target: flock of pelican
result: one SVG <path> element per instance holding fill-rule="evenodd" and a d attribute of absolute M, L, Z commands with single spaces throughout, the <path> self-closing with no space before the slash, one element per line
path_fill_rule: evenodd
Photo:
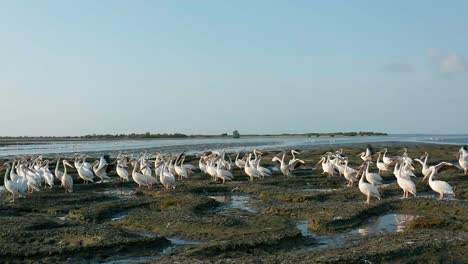
<path fill-rule="evenodd" d="M 396 182 L 403 192 L 402 198 L 408 198 L 411 193 L 415 198 L 417 194 L 416 185 L 411 178 L 416 178 L 415 172 L 414 162 L 419 163 L 422 167 L 421 172 L 423 176 L 423 181 L 427 180 L 431 189 L 440 195 L 440 199 L 444 199 L 444 195 L 455 195 L 452 186 L 444 181 L 438 180 L 434 180 L 434 176 L 440 171 L 445 168 L 453 167 L 468 173 L 468 150 L 466 146 L 462 147 L 457 154 L 458 158 L 458 164 L 454 164 L 447 162 L 441 162 L 435 165 L 428 166 L 429 153 L 425 152 L 421 158 L 412 159 L 408 156 L 406 147 L 403 150 L 403 155 L 392 157 L 387 156 L 387 149 L 374 153 L 372 146 L 368 145 L 367 150 L 358 155 L 364 162 L 356 169 L 352 168 L 348 166 L 348 157 L 344 156 L 342 148 L 335 152 L 328 152 L 323 155 L 318 163 L 322 165 L 323 174 L 343 176 L 347 181 L 347 186 L 353 186 L 354 182 L 358 181 L 359 190 L 367 197 L 366 203 L 370 203 L 371 197 L 382 199 L 378 187 L 384 183 L 381 174 L 386 172 L 393 173 L 396 178 Z M 379 173 L 369 172 L 369 168 L 373 163 L 373 157 L 378 156 L 375 163 Z"/>
<path fill-rule="evenodd" d="M 4 178 L 5 189 L 13 195 L 13 202 L 17 196 L 23 198 L 34 192 L 38 192 L 43 188 L 52 189 L 58 181 L 66 193 L 73 192 L 74 181 L 67 168 L 74 168 L 84 184 L 99 182 L 112 179 L 107 175 L 114 168 L 121 181 L 127 181 L 131 179 L 140 187 L 146 187 L 150 189 L 159 182 L 165 189 L 176 189 L 176 179 L 181 180 L 189 178 L 197 168 L 191 164 L 185 163 L 185 153 L 178 156 L 165 156 L 159 153 L 152 155 L 145 153 L 127 156 L 120 152 L 112 163 L 108 156 L 103 156 L 91 163 L 87 162 L 86 156 L 77 154 L 68 159 L 57 158 L 51 161 L 40 156 L 36 157 L 19 157 L 8 161 L 1 166 L 0 170 L 6 170 Z M 343 176 L 347 181 L 347 186 L 353 186 L 354 182 L 359 182 L 359 189 L 367 198 L 366 202 L 370 203 L 371 197 L 381 198 L 378 186 L 383 184 L 381 174 L 387 172 L 393 172 L 396 178 L 398 186 L 403 190 L 403 198 L 408 198 L 410 193 L 416 197 L 416 186 L 412 179 L 415 175 L 414 161 L 420 163 L 422 167 L 423 180 L 428 179 L 430 188 L 440 194 L 440 200 L 446 195 L 454 195 L 452 187 L 446 182 L 433 179 L 436 174 L 445 167 L 455 167 L 468 173 L 468 150 L 466 146 L 459 150 L 459 165 L 446 162 L 442 162 L 436 165 L 428 166 L 429 153 L 425 153 L 420 159 L 413 159 L 408 156 L 406 148 L 402 156 L 395 157 L 388 157 L 386 148 L 381 152 L 374 153 L 373 149 L 369 144 L 367 149 L 359 155 L 364 162 L 356 170 L 348 165 L 348 158 L 344 155 L 342 150 L 325 153 L 317 164 L 322 164 L 323 174 Z M 261 165 L 263 153 L 253 149 L 253 152 L 244 154 L 241 159 L 238 151 L 234 158 L 224 152 L 214 151 L 208 152 L 199 156 L 198 169 L 203 173 L 211 177 L 212 181 L 221 181 L 223 184 L 234 179 L 233 170 L 236 166 L 252 181 L 272 176 L 273 172 L 270 168 Z M 272 162 L 278 163 L 279 170 L 285 178 L 290 177 L 296 168 L 305 164 L 305 161 L 296 157 L 299 153 L 293 149 L 290 153 L 292 157 L 285 160 L 288 154 L 285 150 L 272 158 Z M 378 173 L 368 171 L 377 155 L 376 165 L 378 169 Z M 56 164 L 53 173 L 49 166 L 54 160 Z"/>

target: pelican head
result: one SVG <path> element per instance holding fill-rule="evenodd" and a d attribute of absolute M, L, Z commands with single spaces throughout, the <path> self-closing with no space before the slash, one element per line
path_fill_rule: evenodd
<path fill-rule="evenodd" d="M 298 155 L 301 153 L 293 149 L 293 150 L 290 152 Z"/>
<path fill-rule="evenodd" d="M 70 167 L 70 168 L 74 168 L 74 166 L 70 164 L 67 160 L 63 160 L 63 164 Z"/>
<path fill-rule="evenodd" d="M 424 159 L 425 157 L 429 157 L 429 153 L 427 152 L 425 152 L 421 157 L 421 159 Z"/>

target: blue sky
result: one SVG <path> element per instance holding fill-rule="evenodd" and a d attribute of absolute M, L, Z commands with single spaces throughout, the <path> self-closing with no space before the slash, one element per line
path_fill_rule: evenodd
<path fill-rule="evenodd" d="M 0 135 L 78 135 L 94 133 L 130 133 L 135 132 L 216 134 L 237 129 L 242 133 L 277 133 L 351 131 L 363 130 L 396 133 L 468 133 L 468 63 L 468 2 L 462 1 L 155 1 L 0 1 L 0 80 L 2 124 Z"/>

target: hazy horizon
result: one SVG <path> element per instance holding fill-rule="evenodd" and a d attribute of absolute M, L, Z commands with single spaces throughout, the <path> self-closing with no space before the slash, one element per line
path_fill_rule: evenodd
<path fill-rule="evenodd" d="M 376 2 L 372 1 L 335 2 L 283 1 L 240 1 L 230 2 L 208 1 L 77 1 L 10 1 L 0 3 L 0 27 L 5 38 L 0 43 L 0 108 L 2 120 L 0 136 L 79 136 L 88 134 L 155 133 L 210 134 L 230 133 L 236 129 L 242 134 L 318 133 L 362 131 L 383 132 L 391 134 L 466 134 L 468 130 L 468 108 L 466 104 L 468 96 L 468 21 L 466 1 L 437 2 L 417 1 Z"/>

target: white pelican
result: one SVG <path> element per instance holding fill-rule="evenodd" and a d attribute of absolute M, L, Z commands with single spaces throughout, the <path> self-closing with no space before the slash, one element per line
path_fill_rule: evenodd
<path fill-rule="evenodd" d="M 21 179 L 25 179 L 23 177 L 19 175 L 14 172 L 15 170 L 15 165 L 16 161 L 13 161 L 13 163 L 10 170 L 10 180 L 14 181 L 15 182 L 16 182 Z"/>
<path fill-rule="evenodd" d="M 148 181 L 148 178 L 144 175 L 138 172 L 137 171 L 138 163 L 139 165 L 138 161 L 135 160 L 131 162 L 133 167 L 132 176 L 133 181 L 138 184 L 138 185 L 141 189 L 142 186 L 148 187 L 150 190 L 152 186 Z"/>
<path fill-rule="evenodd" d="M 272 161 L 276 161 L 280 163 L 280 170 L 285 178 L 287 178 L 292 175 L 291 172 L 294 167 L 298 164 L 301 163 L 301 160 L 296 159 L 296 161 L 292 163 L 288 164 L 286 164 L 284 160 L 285 158 L 286 153 L 285 151 L 281 152 L 283 153 L 282 157 L 280 160 L 277 156 L 273 157 Z"/>
<path fill-rule="evenodd" d="M 395 165 L 396 161 L 396 160 L 397 159 L 386 156 L 388 150 L 386 149 L 388 148 L 384 148 L 384 152 L 382 157 L 382 161 L 388 166 L 390 166 Z"/>
<path fill-rule="evenodd" d="M 374 153 L 372 146 L 369 144 L 368 144 L 365 152 L 363 152 L 358 155 L 363 161 L 367 161 L 372 160 L 372 156 Z"/>
<path fill-rule="evenodd" d="M 381 152 L 377 152 L 378 156 L 377 160 L 376 165 L 379 170 L 379 174 L 381 174 L 386 171 L 391 172 L 391 169 L 389 165 L 388 165 L 384 162 L 380 162 L 381 154 Z"/>
<path fill-rule="evenodd" d="M 177 175 L 179 176 L 179 180 L 181 180 L 184 178 L 189 178 L 189 173 L 185 166 L 184 168 L 182 161 L 183 161 L 183 154 L 181 154 L 176 160 L 174 164 L 174 168 Z"/>
<path fill-rule="evenodd" d="M 379 174 L 375 173 L 370 173 L 369 170 L 370 165 L 371 161 L 368 161 L 366 165 L 365 164 L 366 168 L 365 175 L 367 181 L 373 185 L 381 185 L 383 182 L 383 180 Z"/>
<path fill-rule="evenodd" d="M 99 178 L 101 183 L 105 180 L 107 180 L 111 179 L 107 174 L 106 170 L 107 168 L 107 163 L 104 163 L 104 164 L 100 161 L 96 160 L 92 165 L 93 165 L 92 168 L 95 175 Z"/>
<path fill-rule="evenodd" d="M 224 184 L 226 180 L 231 181 L 232 181 L 233 177 L 233 175 L 229 170 L 221 169 L 221 161 L 222 160 L 218 161 L 216 168 L 216 176 L 221 179 L 223 184 Z"/>
<path fill-rule="evenodd" d="M 324 156 L 321 158 L 317 164 L 320 164 L 321 162 L 322 170 L 323 170 L 322 174 L 328 174 L 329 176 L 333 176 L 336 172 L 340 173 L 334 169 L 336 168 L 331 164 L 330 159 L 330 155 L 325 156 L 327 157 Z"/>
<path fill-rule="evenodd" d="M 441 201 L 444 197 L 444 195 L 451 195 L 455 196 L 455 194 L 451 185 L 444 181 L 437 180 L 433 180 L 433 176 L 435 175 L 436 171 L 436 169 L 435 168 L 431 168 L 431 173 L 429 177 L 429 185 L 433 191 L 434 191 L 440 194 L 440 199 Z"/>
<path fill-rule="evenodd" d="M 119 177 L 121 181 L 127 181 L 128 183 L 129 179 L 129 174 L 127 170 L 120 164 L 117 164 L 116 169 L 117 174 Z"/>
<path fill-rule="evenodd" d="M 252 154 L 249 154 L 248 158 L 246 161 L 246 163 L 244 169 L 245 173 L 250 177 L 250 181 L 253 181 L 254 178 L 261 178 L 261 174 L 260 173 L 256 168 L 254 165 L 250 164 Z"/>
<path fill-rule="evenodd" d="M 356 181 L 358 176 L 358 170 L 356 170 L 350 167 L 348 167 L 348 159 L 346 156 L 344 159 L 345 164 L 344 168 L 343 173 L 344 178 L 347 180 L 347 185 L 348 187 L 353 186 L 354 181 Z"/>
<path fill-rule="evenodd" d="M 261 175 L 262 176 L 262 180 L 265 176 L 269 177 L 273 174 L 272 173 L 269 169 L 262 166 L 261 165 L 261 159 L 262 159 L 261 155 L 257 158 L 259 158 L 259 162 L 257 164 L 257 169 Z"/>
<path fill-rule="evenodd" d="M 289 161 L 288 165 L 295 163 L 299 164 L 297 163 L 305 164 L 305 161 L 304 161 L 300 159 L 296 158 L 295 154 L 296 154 L 300 155 L 299 154 L 301 153 L 293 149 L 292 151 L 291 149 L 291 153 L 293 158 L 290 160 Z M 295 166 L 290 170 L 294 170 L 296 166 L 295 164 Z"/>
<path fill-rule="evenodd" d="M 207 157 L 205 156 L 201 156 L 199 160 L 199 169 L 202 171 L 200 172 L 207 173 L 206 168 L 207 165 L 206 164 Z"/>
<path fill-rule="evenodd" d="M 23 170 L 26 176 L 28 189 L 28 192 L 31 193 L 34 191 L 40 191 L 41 183 L 41 179 L 40 175 L 35 172 L 32 168 L 27 167 L 23 164 L 19 166 L 23 169 Z"/>
<path fill-rule="evenodd" d="M 64 159 L 62 162 L 64 167 L 64 171 L 61 175 L 60 182 L 61 180 L 61 186 L 63 186 L 65 190 L 65 193 L 70 192 L 70 193 L 73 192 L 73 180 L 71 176 L 67 173 L 67 166 L 71 168 L 73 168 L 73 167 L 68 161 Z"/>
<path fill-rule="evenodd" d="M 13 195 L 13 201 L 15 201 L 15 197 L 17 196 L 25 198 L 27 193 L 25 188 L 25 184 L 23 184 L 23 180 L 16 181 L 8 180 L 8 175 L 11 169 L 11 165 L 9 163 L 5 163 L 2 167 L 7 169 L 6 170 L 4 177 L 4 181 L 5 189 Z"/>
<path fill-rule="evenodd" d="M 57 157 L 56 165 L 54 173 L 55 173 L 55 177 L 60 181 L 61 181 L 63 173 L 63 172 L 59 170 L 60 161 L 60 157 Z"/>
<path fill-rule="evenodd" d="M 208 160 L 206 167 L 206 171 L 211 177 L 212 181 L 216 181 L 217 175 L 216 171 L 215 162 L 218 159 L 216 158 L 212 158 Z"/>
<path fill-rule="evenodd" d="M 364 181 L 365 176 L 363 174 L 364 167 L 362 165 L 359 172 L 361 175 L 359 182 L 359 190 L 367 197 L 366 202 L 368 204 L 370 204 L 370 198 L 373 197 L 377 198 L 377 199 L 381 200 L 381 196 L 379 191 L 376 186 L 373 185 Z"/>
<path fill-rule="evenodd" d="M 46 160 L 44 164 L 40 169 L 42 172 L 42 177 L 50 188 L 53 188 L 54 184 L 54 175 L 50 172 L 49 167 L 50 160 Z"/>
<path fill-rule="evenodd" d="M 161 175 L 160 176 L 160 181 L 163 186 L 167 189 L 175 189 L 176 187 L 176 183 L 175 176 L 167 170 L 167 166 L 166 163 L 164 163 Z"/>
<path fill-rule="evenodd" d="M 186 156 L 185 155 L 182 157 L 181 166 L 187 171 L 188 175 L 189 176 L 193 174 L 193 170 L 197 169 L 196 168 L 194 165 L 190 164 L 185 164 L 185 162 Z"/>
<path fill-rule="evenodd" d="M 406 170 L 400 169 L 400 164 L 396 162 L 393 173 L 396 178 L 400 177 L 403 178 L 407 179 L 407 180 L 411 181 L 411 178 L 409 174 L 405 172 L 407 171 Z"/>
<path fill-rule="evenodd" d="M 427 165 L 427 162 L 429 155 L 426 151 L 421 158 L 421 159 L 413 159 L 422 165 L 422 169 L 421 171 L 423 175 L 424 176 L 423 181 L 431 174 L 431 170 L 434 169 L 436 175 L 439 171 L 439 170 L 445 166 L 455 166 L 451 163 L 445 162 L 440 162 L 439 164 L 430 166 Z M 420 160 L 424 158 L 424 163 L 422 160 Z"/>
<path fill-rule="evenodd" d="M 459 168 L 464 171 L 465 176 L 467 173 L 468 175 L 468 148 L 467 146 L 463 146 L 459 151 L 459 161 L 458 159 L 459 164 Z"/>
<path fill-rule="evenodd" d="M 402 176 L 402 167 L 404 166 L 400 166 L 399 169 L 398 168 L 399 164 L 397 163 L 395 166 L 395 170 L 400 170 L 398 171 L 400 172 L 395 175 L 397 179 L 397 183 L 403 191 L 403 195 L 402 198 L 409 198 L 409 193 L 413 194 L 416 198 L 417 193 L 416 192 L 416 186 L 413 181 L 408 177 L 410 176 Z"/>
<path fill-rule="evenodd" d="M 88 168 L 86 164 L 90 164 L 86 162 L 86 158 L 85 157 L 81 163 L 75 161 L 75 165 L 79 165 L 76 168 L 80 178 L 83 179 L 84 183 L 86 184 L 89 182 L 94 182 L 94 175 L 92 171 Z"/>
<path fill-rule="evenodd" d="M 240 169 L 244 169 L 246 163 L 245 160 L 247 156 L 246 153 L 242 159 L 239 159 L 239 153 L 238 151 L 235 159 L 235 165 Z"/>

